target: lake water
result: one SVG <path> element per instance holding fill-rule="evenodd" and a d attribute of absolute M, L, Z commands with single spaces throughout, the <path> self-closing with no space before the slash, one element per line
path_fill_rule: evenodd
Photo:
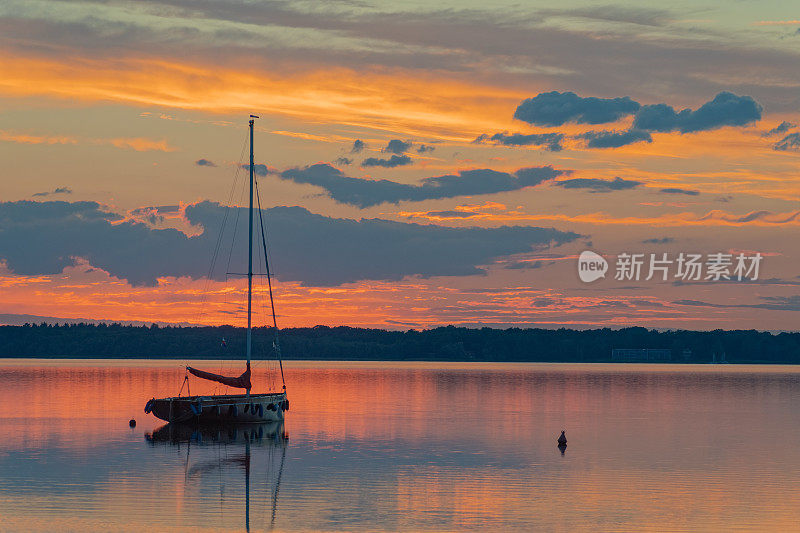
<path fill-rule="evenodd" d="M 142 411 L 149 397 L 177 394 L 183 380 L 182 361 L 90 361 L 0 360 L 0 531 L 206 531 L 249 530 L 595 530 L 600 531 L 797 530 L 800 518 L 800 368 L 770 366 L 288 362 L 286 376 L 291 407 L 284 425 L 215 433 L 159 430 L 163 423 Z M 569 443 L 563 455 L 555 443 L 562 428 Z M 255 364 L 254 384 L 265 378 L 266 368 Z M 191 393 L 214 392 L 194 379 Z M 196 362 L 201 368 L 218 369 L 223 363 Z"/>

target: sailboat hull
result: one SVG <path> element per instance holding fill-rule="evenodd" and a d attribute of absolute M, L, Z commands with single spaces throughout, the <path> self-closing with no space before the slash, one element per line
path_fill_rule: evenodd
<path fill-rule="evenodd" d="M 240 424 L 274 422 L 283 420 L 289 405 L 285 392 L 277 393 L 202 396 L 175 397 L 149 400 L 145 407 L 145 412 L 150 413 L 162 420 L 169 422 L 192 422 L 202 424 Z"/>

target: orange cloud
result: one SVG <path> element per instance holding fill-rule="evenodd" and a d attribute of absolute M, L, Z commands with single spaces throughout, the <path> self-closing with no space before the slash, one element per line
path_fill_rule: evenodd
<path fill-rule="evenodd" d="M 754 23 L 757 25 L 795 25 L 800 24 L 800 20 L 783 20 L 781 21 L 761 21 Z"/>
<path fill-rule="evenodd" d="M 537 215 L 513 213 L 480 213 L 469 219 L 473 220 L 477 218 L 493 223 L 507 223 L 538 222 L 542 221 L 579 223 L 597 225 L 649 225 L 661 227 L 698 226 L 735 226 L 748 225 L 770 227 L 778 225 L 800 225 L 800 211 L 784 213 L 774 213 L 767 211 L 753 211 L 740 215 L 733 214 L 720 210 L 712 210 L 703 215 L 688 212 L 678 213 L 670 213 L 653 217 L 644 217 L 628 216 L 618 217 L 602 212 L 571 215 L 565 214 L 543 214 Z M 454 220 L 460 217 L 426 211 L 399 211 L 396 216 L 403 217 L 423 218 L 432 221 Z"/>
<path fill-rule="evenodd" d="M 570 280 L 549 278 L 572 270 L 567 263 L 561 268 L 546 267 L 536 271 L 537 286 L 530 286 L 534 275 L 529 271 L 506 271 L 501 264 L 492 267 L 496 273 L 514 276 L 517 281 L 500 281 L 501 288 L 487 288 L 485 276 L 459 281 L 460 288 L 444 285 L 441 279 L 409 279 L 397 282 L 361 282 L 339 287 L 304 287 L 297 283 L 276 283 L 278 321 L 281 327 L 309 327 L 319 324 L 390 328 L 425 328 L 448 324 L 586 325 L 593 324 L 640 325 L 666 327 L 725 326 L 746 319 L 748 309 L 731 309 L 709 312 L 707 308 L 674 305 L 670 303 L 682 289 L 684 297 L 696 289 L 667 287 L 630 295 L 587 293 L 585 286 L 570 289 Z M 82 261 L 76 266 L 67 268 L 62 274 L 46 276 L 24 276 L 11 273 L 0 265 L 3 312 L 69 318 L 91 318 L 118 321 L 161 322 L 243 326 L 245 322 L 246 281 L 238 278 L 227 283 L 183 278 L 161 278 L 156 287 L 133 287 Z M 258 326 L 271 324 L 267 288 L 260 284 L 254 291 L 254 324 Z M 789 327 L 790 317 L 773 311 L 762 316 L 765 325 Z M 752 297 L 752 287 L 739 287 L 743 297 Z M 666 290 L 665 296 L 658 296 L 658 290 Z"/>
<path fill-rule="evenodd" d="M 77 65 L 71 60 L 57 61 L 47 58 L 3 55 L 0 59 L 0 93 L 15 96 L 45 96 L 91 102 L 113 101 L 137 105 L 158 106 L 223 113 L 256 111 L 268 104 L 270 113 L 317 121 L 326 121 L 369 127 L 391 127 L 398 133 L 433 135 L 463 142 L 471 141 L 485 128 L 508 128 L 514 106 L 531 92 L 483 86 L 419 73 L 413 77 L 402 71 L 360 73 L 344 68 L 296 73 L 289 77 L 279 77 L 273 72 L 260 72 L 223 66 L 186 63 L 146 57 L 126 57 L 110 60 L 81 58 Z"/>
<path fill-rule="evenodd" d="M 169 152 L 176 151 L 176 148 L 170 146 L 166 140 L 153 140 L 139 137 L 135 138 L 120 138 L 100 139 L 96 138 L 86 139 L 70 136 L 31 135 L 33 134 L 16 133 L 6 130 L 0 130 L 0 141 L 11 142 L 26 144 L 67 144 L 74 145 L 81 144 L 110 145 L 118 148 L 127 149 L 132 149 L 136 151 L 158 151 Z"/>
<path fill-rule="evenodd" d="M 57 136 L 35 135 L 16 133 L 5 130 L 0 130 L 0 141 L 11 142 L 25 144 L 78 144 L 78 139 L 70 136 Z"/>
<path fill-rule="evenodd" d="M 153 151 L 172 152 L 178 150 L 169 145 L 166 140 L 154 140 L 138 137 L 140 138 L 115 138 L 104 140 L 95 140 L 96 144 L 109 144 L 118 148 L 131 149 L 138 151 Z"/>

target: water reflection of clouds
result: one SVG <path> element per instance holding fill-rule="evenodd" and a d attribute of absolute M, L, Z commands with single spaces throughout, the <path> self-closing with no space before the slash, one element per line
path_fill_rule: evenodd
<path fill-rule="evenodd" d="M 274 489 L 285 452 L 275 528 L 324 529 L 494 529 L 578 528 L 599 524 L 624 524 L 626 529 L 646 529 L 674 523 L 721 530 L 732 524 L 760 524 L 779 529 L 800 519 L 793 503 L 800 495 L 786 465 L 800 462 L 800 452 L 791 443 L 800 440 L 800 417 L 791 406 L 800 386 L 800 375 L 795 368 L 726 366 L 392 363 L 294 363 L 286 374 L 292 405 L 284 431 L 292 437 L 276 444 L 269 430 L 250 442 L 250 507 L 253 530 L 269 526 Z M 4 379 L 0 397 L 0 513 L 17 529 L 43 529 L 30 517 L 35 513 L 61 519 L 75 529 L 125 528 L 241 528 L 245 506 L 246 447 L 243 434 L 174 434 L 155 428 L 161 423 L 136 413 L 137 429 L 126 427 L 131 412 L 139 413 L 148 396 L 178 386 L 182 375 L 157 362 L 151 368 L 140 362 L 122 369 L 97 366 L 66 371 L 58 365 L 26 368 L 20 381 Z M 34 415 L 22 418 L 10 405 L 19 397 L 27 397 Z M 561 429 L 567 432 L 570 447 L 563 458 L 555 444 Z M 765 436 L 782 436 L 771 444 L 769 456 L 762 453 Z M 52 405 L 66 405 L 56 418 L 47 416 Z M 164 441 L 148 443 L 146 433 Z M 694 515 L 695 523 L 684 522 L 684 515 Z"/>

